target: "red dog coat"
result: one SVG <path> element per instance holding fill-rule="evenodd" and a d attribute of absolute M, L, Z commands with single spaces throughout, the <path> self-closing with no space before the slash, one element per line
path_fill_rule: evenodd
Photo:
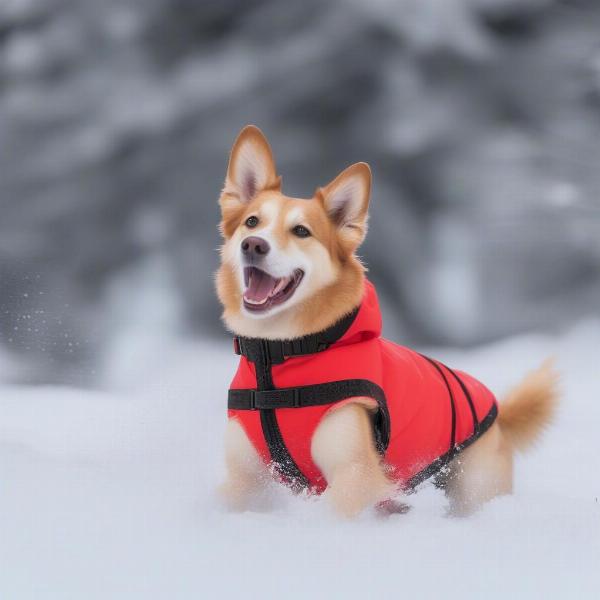
<path fill-rule="evenodd" d="M 304 487 L 320 493 L 326 488 L 326 481 L 311 457 L 311 439 L 320 421 L 336 404 L 353 397 L 370 397 L 377 401 L 378 410 L 374 418 L 374 433 L 377 446 L 390 470 L 389 475 L 405 487 L 412 487 L 436 473 L 460 451 L 472 443 L 490 427 L 497 415 L 497 405 L 493 394 L 477 380 L 462 372 L 453 371 L 441 363 L 381 337 L 381 317 L 376 293 L 372 283 L 366 282 L 362 304 L 353 313 L 324 332 L 288 341 L 272 341 L 249 338 L 234 338 L 236 352 L 242 355 L 229 392 L 229 417 L 237 419 L 265 463 L 273 465 L 284 480 L 298 488 Z"/>

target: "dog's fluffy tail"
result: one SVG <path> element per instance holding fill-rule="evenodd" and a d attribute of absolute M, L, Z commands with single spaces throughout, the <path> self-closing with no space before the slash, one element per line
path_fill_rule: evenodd
<path fill-rule="evenodd" d="M 535 444 L 543 431 L 552 421 L 557 407 L 559 397 L 558 386 L 558 374 L 554 367 L 553 359 L 548 359 L 536 370 L 528 374 L 519 385 L 510 391 L 499 407 L 499 423 L 502 430 L 517 451 L 525 451 Z"/>

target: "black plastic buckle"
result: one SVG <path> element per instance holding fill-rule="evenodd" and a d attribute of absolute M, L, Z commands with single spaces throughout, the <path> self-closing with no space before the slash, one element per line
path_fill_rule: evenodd
<path fill-rule="evenodd" d="M 284 362 L 285 356 L 283 347 L 283 343 L 278 341 L 269 341 L 265 340 L 261 345 L 264 359 L 266 363 L 273 364 L 279 364 Z"/>
<path fill-rule="evenodd" d="M 321 352 L 330 346 L 325 342 L 319 342 L 313 335 L 305 338 L 300 338 L 290 341 L 291 351 L 292 349 L 292 355 L 297 356 L 305 356 Z"/>
<path fill-rule="evenodd" d="M 235 336 L 234 336 L 233 340 L 233 344 L 234 352 L 237 355 L 241 355 L 241 348 L 240 341 L 239 337 Z"/>
<path fill-rule="evenodd" d="M 300 408 L 300 396 L 298 388 L 266 390 L 256 391 L 252 401 L 254 408 L 263 409 Z"/>

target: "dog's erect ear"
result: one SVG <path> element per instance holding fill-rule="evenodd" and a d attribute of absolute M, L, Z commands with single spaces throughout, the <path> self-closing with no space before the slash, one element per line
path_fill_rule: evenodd
<path fill-rule="evenodd" d="M 361 244 L 366 234 L 369 202 L 371 186 L 371 170 L 367 164 L 361 162 L 348 167 L 329 184 L 317 192 L 331 221 L 335 224 L 343 241 L 351 246 L 352 251 Z"/>
<path fill-rule="evenodd" d="M 223 209 L 236 204 L 247 204 L 260 192 L 267 189 L 280 189 L 280 179 L 276 174 L 275 164 L 270 146 L 260 129 L 252 125 L 248 125 L 239 134 L 232 148 L 222 199 L 222 205 Z"/>

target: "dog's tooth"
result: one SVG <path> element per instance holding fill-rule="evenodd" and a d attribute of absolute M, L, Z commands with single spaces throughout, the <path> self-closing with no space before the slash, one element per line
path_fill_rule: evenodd
<path fill-rule="evenodd" d="M 281 291 L 289 281 L 289 277 L 285 277 L 280 279 L 275 287 L 270 294 L 270 296 L 274 296 L 275 295 Z"/>

